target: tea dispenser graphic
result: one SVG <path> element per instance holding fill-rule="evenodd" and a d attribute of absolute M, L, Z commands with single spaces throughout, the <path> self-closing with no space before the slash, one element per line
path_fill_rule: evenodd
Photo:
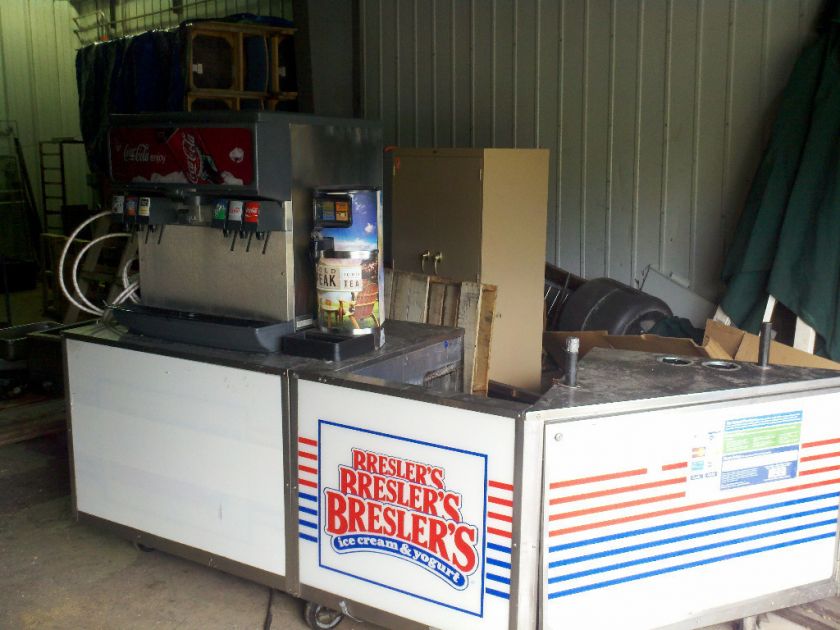
<path fill-rule="evenodd" d="M 378 346 L 382 343 L 381 332 L 384 319 L 384 273 L 381 255 L 382 243 L 381 191 L 371 188 L 342 189 L 320 188 L 313 193 L 314 227 L 312 238 L 312 249 L 315 266 L 317 299 L 317 320 L 319 329 L 325 333 L 353 336 L 372 334 Z"/>

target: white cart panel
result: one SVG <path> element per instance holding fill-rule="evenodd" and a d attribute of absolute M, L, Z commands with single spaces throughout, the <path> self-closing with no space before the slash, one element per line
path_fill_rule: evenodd
<path fill-rule="evenodd" d="M 515 423 L 514 419 L 300 379 L 297 396 L 300 532 L 300 582 L 306 585 L 434 627 L 443 628 L 507 628 L 509 611 Z"/>
<path fill-rule="evenodd" d="M 837 422 L 840 393 L 766 399 L 762 402 L 722 403 L 550 424 L 546 425 L 542 579 L 543 627 L 555 629 L 592 627 L 651 628 L 692 620 L 702 612 L 832 578 L 835 566 L 840 468 L 840 426 Z"/>
<path fill-rule="evenodd" d="M 284 470 L 281 377 L 67 339 L 75 485 L 77 510 L 279 575 L 285 575 Z"/>

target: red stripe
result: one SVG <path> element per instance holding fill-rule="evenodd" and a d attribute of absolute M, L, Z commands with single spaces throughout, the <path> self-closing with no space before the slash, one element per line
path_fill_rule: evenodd
<path fill-rule="evenodd" d="M 318 473 L 317 469 L 307 466 L 300 464 L 302 465 L 298 465 L 299 471 L 317 475 Z"/>
<path fill-rule="evenodd" d="M 508 538 L 512 538 L 512 533 L 507 531 L 501 530 L 496 528 L 488 527 L 486 532 L 493 534 Z"/>
<path fill-rule="evenodd" d="M 298 481 L 300 485 L 301 485 L 313 488 L 318 488 L 317 483 L 309 480 L 303 479 L 299 479 Z"/>
<path fill-rule="evenodd" d="M 840 443 L 840 438 L 835 438 L 833 439 L 829 439 L 811 442 L 806 443 L 802 443 L 802 448 L 808 448 L 825 445 L 834 444 Z"/>
<path fill-rule="evenodd" d="M 671 479 L 657 481 L 605 490 L 598 491 L 559 498 L 551 499 L 548 505 L 553 505 L 575 501 L 628 492 L 682 483 L 687 481 L 687 477 L 680 477 Z"/>
<path fill-rule="evenodd" d="M 488 481 L 488 486 L 495 488 L 509 491 L 513 491 L 514 488 L 512 484 L 505 483 L 496 481 Z"/>
<path fill-rule="evenodd" d="M 318 461 L 317 460 L 317 455 L 307 452 L 303 451 L 299 451 L 298 453 L 299 457 L 314 460 Z"/>
<path fill-rule="evenodd" d="M 663 501 L 686 497 L 685 492 L 679 492 L 666 495 L 662 495 L 613 504 L 578 510 L 570 512 L 550 515 L 549 521 L 569 518 L 619 509 Z"/>
<path fill-rule="evenodd" d="M 836 466 L 831 466 L 813 469 L 798 472 L 800 477 L 806 475 L 815 474 L 833 471 L 840 470 L 840 465 L 834 465 Z"/>
<path fill-rule="evenodd" d="M 683 468 L 687 468 L 689 462 L 677 462 L 679 463 L 674 463 L 661 466 L 662 471 L 667 471 L 679 469 Z"/>
<path fill-rule="evenodd" d="M 627 477 L 645 474 L 649 471 L 645 468 L 620 472 L 600 475 L 558 482 L 551 483 L 549 487 L 551 490 L 569 486 Z"/>
<path fill-rule="evenodd" d="M 509 507 L 513 507 L 513 503 L 511 500 L 503 499 L 496 497 L 488 496 L 488 502 Z"/>
<path fill-rule="evenodd" d="M 822 459 L 835 457 L 840 456 L 840 451 L 835 452 L 827 453 L 817 455 L 813 455 L 800 458 L 800 462 L 804 462 Z"/>
<path fill-rule="evenodd" d="M 317 447 L 317 441 L 312 439 L 301 437 L 298 438 L 299 443 L 305 444 L 310 446 Z"/>
<path fill-rule="evenodd" d="M 757 498 L 840 483 L 840 478 L 771 490 L 739 496 L 661 510 L 654 512 L 637 514 L 614 519 L 550 531 L 549 536 L 555 536 L 604 527 L 678 513 Z"/>
<path fill-rule="evenodd" d="M 494 519 L 512 523 L 512 518 L 513 517 L 493 512 L 488 512 L 488 517 Z"/>

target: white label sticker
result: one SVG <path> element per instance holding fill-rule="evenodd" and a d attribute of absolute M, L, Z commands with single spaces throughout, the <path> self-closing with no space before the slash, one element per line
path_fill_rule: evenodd
<path fill-rule="evenodd" d="M 139 200 L 138 215 L 147 217 L 150 215 L 150 211 L 151 201 L 149 197 L 141 197 Z"/>
<path fill-rule="evenodd" d="M 317 289 L 324 291 L 340 291 L 357 292 L 362 290 L 362 270 L 361 266 L 337 266 L 321 263 L 318 265 L 317 282 Z"/>
<path fill-rule="evenodd" d="M 228 221 L 237 221 L 241 222 L 243 213 L 243 201 L 234 201 L 236 200 L 230 202 L 228 213 Z"/>

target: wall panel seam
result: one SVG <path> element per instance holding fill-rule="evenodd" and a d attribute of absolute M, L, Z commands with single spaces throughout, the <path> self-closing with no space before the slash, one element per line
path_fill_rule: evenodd
<path fill-rule="evenodd" d="M 588 205 L 587 204 L 587 189 L 586 182 L 588 162 L 588 110 L 589 88 L 589 43 L 590 0 L 584 0 L 583 48 L 582 89 L 582 112 L 581 116 L 582 134 L 582 145 L 581 168 L 579 185 L 580 189 L 580 222 L 579 245 L 579 268 L 581 276 L 586 277 L 586 230 Z"/>
<path fill-rule="evenodd" d="M 646 4 L 641 0 L 639 7 L 637 26 L 637 42 L 635 112 L 634 131 L 634 172 L 633 195 L 633 210 L 631 271 L 634 283 L 638 284 L 638 280 L 639 214 L 641 143 L 640 131 L 641 127 L 642 104 L 643 68 L 644 18 Z"/>
<path fill-rule="evenodd" d="M 555 145 L 557 152 L 555 176 L 555 194 L 557 206 L 555 229 L 555 249 L 554 260 L 556 264 L 560 265 L 563 206 L 561 193 L 564 139 L 562 132 L 562 126 L 564 114 L 564 98 L 563 100 L 565 75 L 564 69 L 565 51 L 564 37 L 566 0 L 560 0 L 560 9 L 558 13 L 558 21 L 557 30 L 558 34 L 557 49 L 558 66 L 557 71 L 558 88 L 556 97 L 558 114 L 555 126 Z"/>
<path fill-rule="evenodd" d="M 667 273 L 666 259 L 668 247 L 668 185 L 670 150 L 670 130 L 672 67 L 673 0 L 667 0 L 666 7 L 666 24 L 665 63 L 663 99 L 664 117 L 663 126 L 662 163 L 662 172 L 660 194 L 659 253 L 659 270 L 663 273 Z"/>
<path fill-rule="evenodd" d="M 697 237 L 697 229 L 699 162 L 698 156 L 699 150 L 700 121 L 703 66 L 703 26 L 705 18 L 705 0 L 698 0 L 697 7 L 695 38 L 696 42 L 695 53 L 695 87 L 693 109 L 692 167 L 691 174 L 690 221 L 689 282 L 692 287 L 697 287 L 696 267 Z"/>
<path fill-rule="evenodd" d="M 614 155 L 614 125 L 615 103 L 615 76 L 616 54 L 615 36 L 616 14 L 617 9 L 616 0 L 611 0 L 610 5 L 609 77 L 608 82 L 608 133 L 606 185 L 605 247 L 604 252 L 604 276 L 610 276 L 611 268 L 612 216 L 612 206 Z"/>

